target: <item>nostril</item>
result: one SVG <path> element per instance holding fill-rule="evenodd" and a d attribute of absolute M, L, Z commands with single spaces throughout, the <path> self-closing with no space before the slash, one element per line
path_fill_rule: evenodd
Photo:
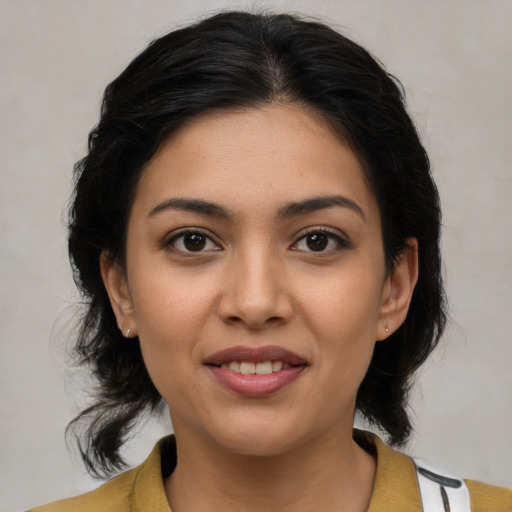
<path fill-rule="evenodd" d="M 225 322 L 229 324 L 245 324 L 248 328 L 256 330 L 260 329 L 266 326 L 274 325 L 282 323 L 284 319 L 278 316 L 273 316 L 260 321 L 249 320 L 245 320 L 241 317 L 234 315 L 225 318 Z"/>
<path fill-rule="evenodd" d="M 242 285 L 234 286 L 221 294 L 218 309 L 218 313 L 221 319 L 225 322 L 233 325 L 244 324 L 249 328 L 254 329 L 258 329 L 268 326 L 276 326 L 283 322 L 289 321 L 293 314 L 293 310 L 289 298 L 284 292 L 276 290 L 246 290 L 250 288 L 245 282 L 245 289 Z"/>

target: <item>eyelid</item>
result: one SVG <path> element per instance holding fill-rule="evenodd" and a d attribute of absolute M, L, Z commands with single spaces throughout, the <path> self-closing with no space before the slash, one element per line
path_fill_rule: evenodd
<path fill-rule="evenodd" d="M 333 251 L 347 249 L 349 249 L 353 246 L 348 237 L 340 230 L 324 226 L 313 226 L 303 229 L 297 236 L 291 247 L 292 250 L 299 250 L 294 248 L 297 244 L 311 234 L 324 234 L 337 242 L 337 248 L 321 251 L 317 251 L 318 254 L 332 253 Z M 315 253 L 316 251 L 310 250 L 305 252 Z"/>
<path fill-rule="evenodd" d="M 176 248 L 173 244 L 174 244 L 176 240 L 187 235 L 196 234 L 203 236 L 209 239 L 216 247 L 214 250 L 222 250 L 222 246 L 216 239 L 215 235 L 205 228 L 191 227 L 184 227 L 173 231 L 166 235 L 162 241 L 161 245 L 163 249 L 172 249 L 180 253 L 187 254 L 198 254 L 211 252 L 211 250 L 191 251 L 187 251 Z"/>

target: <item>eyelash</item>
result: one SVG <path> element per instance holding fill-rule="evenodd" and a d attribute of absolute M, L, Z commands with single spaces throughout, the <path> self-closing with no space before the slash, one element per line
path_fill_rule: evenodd
<path fill-rule="evenodd" d="M 345 249 L 349 249 L 351 246 L 350 242 L 345 237 L 341 236 L 338 232 L 324 227 L 321 228 L 317 227 L 312 228 L 308 228 L 292 246 L 292 250 L 298 250 L 294 249 L 301 241 L 305 241 L 309 236 L 316 235 L 325 235 L 328 239 L 328 245 L 332 240 L 336 245 L 336 247 L 328 249 L 323 249 L 319 251 L 315 251 L 311 249 L 304 252 L 322 254 L 336 252 L 341 251 Z"/>
<path fill-rule="evenodd" d="M 338 233 L 324 227 L 322 228 L 309 228 L 292 244 L 291 249 L 296 251 L 301 250 L 308 253 L 313 253 L 322 254 L 336 252 L 352 247 L 349 241 Z M 184 254 L 199 254 L 214 251 L 222 250 L 222 248 L 217 244 L 209 233 L 199 229 L 191 229 L 189 228 L 174 234 L 165 240 L 162 244 L 164 248 L 170 248 Z M 313 235 L 321 235 L 327 237 L 327 247 L 332 240 L 336 245 L 336 247 L 327 249 L 322 248 L 318 252 L 312 249 L 308 250 L 301 249 L 297 249 L 297 245 L 301 242 L 307 240 L 308 237 Z M 179 240 L 183 240 L 187 236 L 197 235 L 203 238 L 205 244 L 211 243 L 215 245 L 215 248 L 205 250 L 203 246 L 197 251 L 189 250 L 185 248 L 179 248 L 175 245 Z"/>
<path fill-rule="evenodd" d="M 186 254 L 191 254 L 209 252 L 212 250 L 221 250 L 221 247 L 215 242 L 213 238 L 208 232 L 198 229 L 189 228 L 174 234 L 169 238 L 165 239 L 162 245 L 165 248 L 170 248 L 178 252 Z M 189 236 L 193 235 L 197 235 L 204 238 L 206 244 L 211 243 L 215 245 L 215 249 L 209 249 L 206 251 L 201 248 L 200 250 L 196 251 L 188 250 L 185 248 L 180 248 L 176 247 L 177 240 L 178 242 L 181 238 L 182 242 L 187 235 Z"/>

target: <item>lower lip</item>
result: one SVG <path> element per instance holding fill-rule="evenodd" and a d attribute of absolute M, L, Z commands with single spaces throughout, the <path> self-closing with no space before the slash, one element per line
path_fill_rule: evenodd
<path fill-rule="evenodd" d="M 215 366 L 208 366 L 208 368 L 217 379 L 226 387 L 238 394 L 249 397 L 261 397 L 271 395 L 276 393 L 297 379 L 304 369 L 305 365 L 301 365 L 283 369 L 274 373 L 262 375 L 254 374 L 245 375 Z"/>

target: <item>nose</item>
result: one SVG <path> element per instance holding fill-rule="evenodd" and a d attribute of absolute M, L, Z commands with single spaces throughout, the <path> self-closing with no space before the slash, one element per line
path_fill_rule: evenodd
<path fill-rule="evenodd" d="M 271 325 L 278 325 L 288 322 L 293 314 L 293 307 L 287 284 L 286 274 L 277 261 L 278 258 L 268 254 L 268 251 L 250 251 L 251 254 L 240 255 L 231 262 L 224 281 L 223 290 L 219 305 L 219 314 L 224 322 L 232 324 L 241 324 L 252 330 L 263 329 Z"/>

